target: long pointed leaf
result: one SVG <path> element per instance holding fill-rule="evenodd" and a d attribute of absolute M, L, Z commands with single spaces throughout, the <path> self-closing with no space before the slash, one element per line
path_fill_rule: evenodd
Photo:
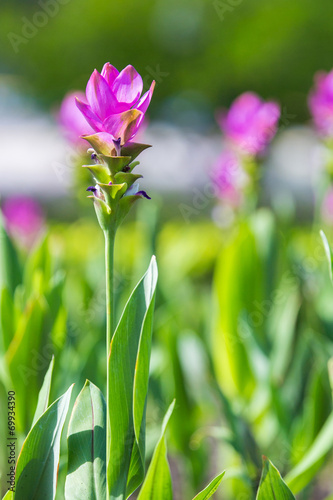
<path fill-rule="evenodd" d="M 127 303 L 111 342 L 109 361 L 109 398 L 111 437 L 110 452 L 107 475 L 111 498 L 127 498 L 141 483 L 144 476 L 145 436 L 145 410 L 148 385 L 150 351 L 151 345 L 152 323 L 157 277 L 156 259 L 153 257 L 147 272 L 134 290 Z"/>
<path fill-rule="evenodd" d="M 14 336 L 15 330 L 15 310 L 13 301 L 12 297 L 7 288 L 3 288 L 0 299 L 0 333 L 2 338 L 0 342 L 0 348 L 3 352 L 3 354 L 6 352 Z"/>
<path fill-rule="evenodd" d="M 43 384 L 39 393 L 38 398 L 37 406 L 34 417 L 32 427 L 33 427 L 36 422 L 40 417 L 46 410 L 49 404 L 50 389 L 51 385 L 52 376 L 54 365 L 54 356 L 52 356 L 51 362 L 44 378 Z"/>
<path fill-rule="evenodd" d="M 76 400 L 69 424 L 68 437 L 68 470 L 65 487 L 65 500 L 105 500 L 106 496 L 106 403 L 102 394 L 98 387 L 87 380 L 82 390 Z"/>
<path fill-rule="evenodd" d="M 317 473 L 322 463 L 322 461 L 333 447 L 333 412 L 328 418 L 312 445 L 301 461 L 292 469 L 286 477 L 287 484 L 297 493 L 309 483 Z"/>
<path fill-rule="evenodd" d="M 153 455 L 146 477 L 139 494 L 138 500 L 172 500 L 172 481 L 167 456 L 167 449 L 165 437 L 165 434 L 167 426 L 175 405 L 175 399 L 168 409 L 163 421 L 161 436 L 155 448 Z"/>
<path fill-rule="evenodd" d="M 13 382 L 17 400 L 17 405 L 21 408 L 17 416 L 17 430 L 25 432 L 25 430 L 30 428 L 30 424 L 33 418 L 33 412 L 37 404 L 38 394 L 39 364 L 36 363 L 36 356 L 40 351 L 40 347 L 42 335 L 42 327 L 44 312 L 43 304 L 41 299 L 31 299 L 28 304 L 25 311 L 21 316 L 13 339 L 6 353 L 5 358 L 9 373 Z"/>
<path fill-rule="evenodd" d="M 10 238 L 4 228 L 3 224 L 3 220 L 0 211 L 0 289 L 6 287 L 12 294 L 17 286 L 21 282 L 22 278 L 21 273 L 21 268 L 18 256 L 14 246 Z"/>
<path fill-rule="evenodd" d="M 193 500 L 207 500 L 215 493 L 219 486 L 222 480 L 225 473 L 226 472 L 222 472 L 222 473 L 215 477 L 207 486 L 207 487 L 196 495 Z"/>
<path fill-rule="evenodd" d="M 71 386 L 66 393 L 53 403 L 39 419 L 29 433 L 23 445 L 18 459 L 16 471 L 16 487 L 15 500 L 35 500 L 39 499 L 48 500 L 54 500 L 56 492 L 57 476 L 59 463 L 60 447 L 60 440 L 62 431 L 68 411 L 71 394 L 73 386 Z"/>
<path fill-rule="evenodd" d="M 324 232 L 321 229 L 320 234 L 324 247 L 325 253 L 327 258 L 329 271 L 329 275 L 332 282 L 333 280 L 333 257 L 331 248 L 326 236 Z"/>

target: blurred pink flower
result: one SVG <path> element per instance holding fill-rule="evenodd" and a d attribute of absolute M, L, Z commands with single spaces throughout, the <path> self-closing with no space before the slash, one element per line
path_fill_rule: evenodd
<path fill-rule="evenodd" d="M 41 231 L 44 226 L 44 219 L 43 212 L 39 204 L 32 198 L 23 196 L 19 197 L 12 197 L 6 199 L 2 206 L 2 212 L 6 229 L 9 234 L 20 241 L 25 246 L 31 246 Z"/>
<path fill-rule="evenodd" d="M 86 89 L 86 99 L 88 104 L 81 99 L 76 99 L 77 106 L 91 127 L 98 133 L 108 133 L 116 140 L 121 139 L 121 144 L 128 142 L 136 135 L 143 120 L 146 111 L 150 103 L 156 81 L 153 81 L 149 90 L 141 97 L 143 86 L 142 78 L 133 66 L 129 65 L 120 72 L 113 66 L 109 63 L 105 63 L 101 74 L 95 69 L 88 82 Z"/>
<path fill-rule="evenodd" d="M 321 211 L 322 217 L 325 222 L 330 225 L 333 225 L 333 188 L 331 187 L 327 191 L 322 204 Z"/>
<path fill-rule="evenodd" d="M 309 93 L 308 104 L 316 127 L 319 132 L 320 133 L 327 137 L 333 137 L 333 69 L 329 73 L 323 72 L 317 73 L 315 77 L 315 88 Z"/>
<path fill-rule="evenodd" d="M 277 129 L 277 125 L 280 115 L 280 108 L 278 104 L 274 102 L 266 102 L 262 100 L 255 93 L 247 92 L 239 96 L 232 104 L 227 113 L 221 113 L 218 117 L 218 122 L 222 130 L 230 141 L 244 153 L 253 156 L 260 154 L 264 151 L 276 133 Z"/>
<path fill-rule="evenodd" d="M 74 144 L 87 148 L 89 146 L 87 142 L 80 137 L 83 135 L 95 133 L 94 131 L 77 107 L 76 104 L 75 98 L 78 97 L 84 102 L 86 102 L 84 93 L 79 91 L 68 93 L 63 100 L 60 108 L 58 117 L 60 125 L 61 125 L 68 140 Z"/>
<path fill-rule="evenodd" d="M 239 205 L 244 197 L 242 192 L 247 180 L 247 176 L 243 169 L 238 157 L 232 150 L 228 149 L 223 151 L 216 163 L 211 173 L 211 177 L 217 191 L 217 196 L 222 200 L 227 202 L 235 207 Z"/>

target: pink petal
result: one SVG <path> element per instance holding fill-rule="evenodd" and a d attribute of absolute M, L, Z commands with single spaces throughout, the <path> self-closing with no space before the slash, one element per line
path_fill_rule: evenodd
<path fill-rule="evenodd" d="M 101 131 L 102 129 L 102 124 L 100 119 L 94 114 L 89 105 L 88 105 L 76 98 L 75 99 L 76 105 L 83 115 L 88 123 L 95 131 Z"/>
<path fill-rule="evenodd" d="M 258 113 L 258 122 L 262 125 L 260 126 L 274 128 L 277 124 L 280 118 L 280 107 L 277 103 L 269 101 L 270 102 L 265 102 Z"/>
<path fill-rule="evenodd" d="M 139 101 L 137 105 L 136 104 L 136 108 L 144 113 L 145 113 L 150 103 L 153 93 L 155 85 L 155 81 L 153 81 L 150 87 L 149 91 L 146 92 Z"/>
<path fill-rule="evenodd" d="M 137 132 L 145 114 L 140 111 L 133 109 L 116 115 L 112 115 L 107 118 L 103 123 L 103 127 L 106 132 L 110 134 L 116 139 L 121 138 L 121 143 L 122 145 L 131 140 Z"/>
<path fill-rule="evenodd" d="M 232 104 L 228 113 L 226 121 L 227 127 L 226 133 L 230 132 L 233 133 L 237 133 L 242 132 L 248 129 L 253 119 L 260 108 L 261 104 L 261 101 L 258 96 L 250 92 L 246 92 L 239 96 Z"/>
<path fill-rule="evenodd" d="M 116 105 L 116 100 L 107 82 L 101 74 L 95 69 L 89 80 L 86 89 L 86 94 L 88 102 L 92 110 L 96 116 L 103 120 L 113 112 Z"/>
<path fill-rule="evenodd" d="M 109 63 L 104 64 L 101 74 L 104 78 L 110 87 L 111 87 L 114 82 L 114 81 L 119 74 L 119 71 L 112 65 L 108 62 Z"/>
<path fill-rule="evenodd" d="M 139 99 L 143 88 L 143 82 L 141 77 L 134 67 L 129 65 L 122 70 L 115 80 L 112 88 L 113 92 L 117 99 L 118 103 L 126 103 L 130 107 L 136 103 Z"/>

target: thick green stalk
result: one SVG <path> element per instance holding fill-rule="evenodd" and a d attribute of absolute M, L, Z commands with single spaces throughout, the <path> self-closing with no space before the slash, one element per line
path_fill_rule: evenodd
<path fill-rule="evenodd" d="M 107 392 L 106 397 L 107 413 L 107 420 L 106 455 L 107 469 L 110 457 L 110 444 L 111 440 L 110 431 L 109 406 L 109 357 L 110 345 L 115 326 L 114 315 L 114 253 L 115 229 L 111 228 L 111 229 L 104 230 L 105 242 L 105 260 L 106 282 L 106 352 L 107 374 Z M 107 482 L 107 500 L 109 500 L 109 494 L 108 479 Z"/>

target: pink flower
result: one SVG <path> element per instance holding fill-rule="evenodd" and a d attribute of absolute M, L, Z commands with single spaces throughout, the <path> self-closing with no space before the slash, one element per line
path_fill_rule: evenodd
<path fill-rule="evenodd" d="M 82 102 L 86 103 L 85 94 L 82 92 L 79 91 L 68 93 L 63 100 L 59 112 L 59 122 L 63 129 L 65 134 L 69 141 L 76 145 L 77 145 L 87 148 L 87 142 L 82 139 L 80 136 L 94 133 L 94 129 L 89 125 L 83 115 L 78 109 L 76 105 L 75 98 L 78 97 Z"/>
<path fill-rule="evenodd" d="M 211 174 L 212 180 L 217 190 L 218 197 L 235 207 L 241 203 L 243 196 L 242 192 L 247 180 L 247 176 L 243 169 L 238 157 L 232 150 L 228 149 L 223 151 L 216 163 Z"/>
<path fill-rule="evenodd" d="M 325 196 L 322 204 L 321 211 L 322 217 L 325 222 L 330 225 L 333 225 L 333 187 L 329 188 Z"/>
<path fill-rule="evenodd" d="M 308 104 L 316 127 L 320 133 L 327 137 L 333 137 L 333 69 L 330 73 L 320 72 L 315 77 L 315 87 L 309 94 Z"/>
<path fill-rule="evenodd" d="M 115 141 L 120 138 L 122 145 L 131 140 L 136 134 L 143 120 L 146 111 L 150 103 L 156 81 L 153 81 L 149 90 L 142 97 L 143 83 L 142 78 L 133 66 L 129 65 L 120 72 L 113 66 L 109 63 L 105 63 L 101 74 L 95 69 L 88 82 L 86 89 L 86 97 L 87 103 L 80 99 L 76 99 L 77 106 L 91 127 L 98 133 L 106 133 L 111 135 Z"/>
<path fill-rule="evenodd" d="M 255 94 L 250 92 L 246 92 L 239 96 L 232 104 L 228 112 L 220 114 L 218 118 L 219 125 L 229 140 L 245 154 L 254 156 L 263 152 L 276 133 L 277 129 L 277 125 L 280 115 L 280 109 L 279 105 L 273 102 L 266 102 L 262 100 Z"/>
<path fill-rule="evenodd" d="M 35 240 L 40 233 L 44 225 L 44 219 L 42 210 L 39 204 L 32 198 L 22 196 L 20 197 L 13 197 L 9 198 L 3 203 L 2 210 L 6 229 L 9 234 L 20 241 L 23 245 L 28 247 L 32 245 Z"/>

